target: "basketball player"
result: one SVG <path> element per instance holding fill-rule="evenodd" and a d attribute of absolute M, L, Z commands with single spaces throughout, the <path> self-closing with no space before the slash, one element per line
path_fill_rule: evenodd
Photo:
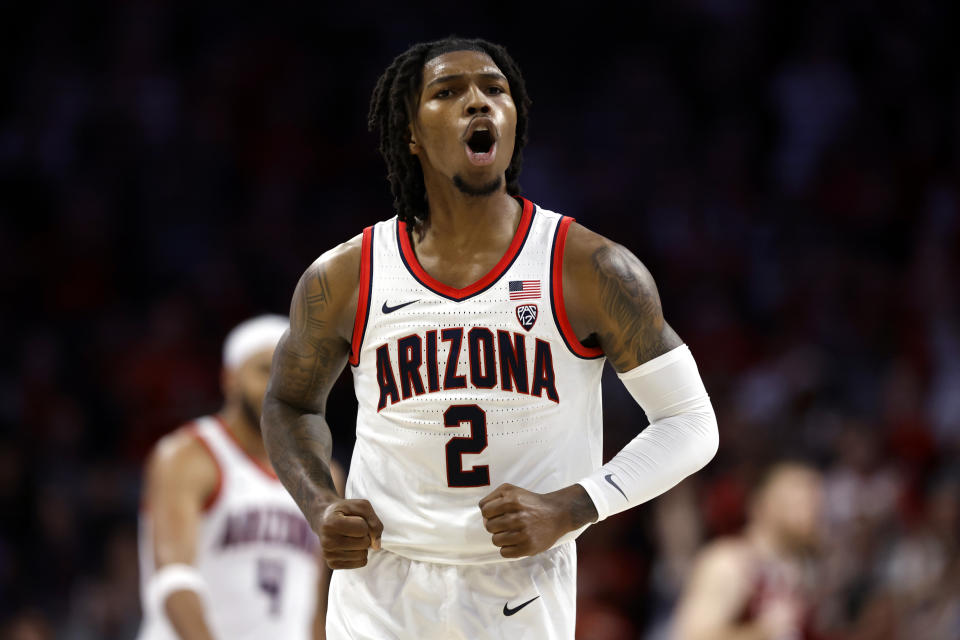
<path fill-rule="evenodd" d="M 817 540 L 821 495 L 821 477 L 816 470 L 801 464 L 783 463 L 773 468 L 757 489 L 752 504 L 749 523 L 743 536 L 714 541 L 701 552 L 678 608 L 675 629 L 677 640 L 798 640 L 815 637 L 810 624 L 812 584 L 809 560 Z"/>
<path fill-rule="evenodd" d="M 323 255 L 303 275 L 292 298 L 290 331 L 279 342 L 264 408 L 263 424 L 266 447 L 279 475 L 319 536 L 332 576 L 327 630 L 329 638 L 573 638 L 575 617 L 575 538 L 589 524 L 653 498 L 706 464 L 718 446 L 715 416 L 690 351 L 664 320 L 654 280 L 628 250 L 519 196 L 518 177 L 527 128 L 528 99 L 520 70 L 502 47 L 480 40 L 448 39 L 414 46 L 394 60 L 375 86 L 369 124 L 378 131 L 398 214 Z M 602 433 L 599 381 L 607 357 L 653 423 L 606 465 L 601 466 Z M 344 501 L 334 491 L 328 468 L 332 438 L 323 413 L 329 388 L 349 360 L 359 404 L 354 452 Z"/>
<path fill-rule="evenodd" d="M 261 316 L 242 323 L 231 332 L 224 345 L 222 379 L 225 403 L 219 414 L 201 418 L 163 438 L 151 454 L 146 471 L 140 557 L 144 619 L 139 636 L 140 640 L 270 638 L 321 638 L 328 572 L 319 570 L 317 538 L 274 473 L 266 455 L 259 431 L 261 407 L 276 343 L 289 324 L 283 316 Z"/>

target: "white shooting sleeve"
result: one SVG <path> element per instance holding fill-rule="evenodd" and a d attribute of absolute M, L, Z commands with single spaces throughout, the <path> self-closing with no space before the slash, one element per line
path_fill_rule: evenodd
<path fill-rule="evenodd" d="M 718 450 L 719 437 L 716 417 L 692 355 L 686 345 L 682 345 L 618 376 L 646 414 L 650 424 L 606 464 L 579 482 L 591 497 L 599 515 L 597 522 L 649 500 L 665 492 L 707 464 Z"/>

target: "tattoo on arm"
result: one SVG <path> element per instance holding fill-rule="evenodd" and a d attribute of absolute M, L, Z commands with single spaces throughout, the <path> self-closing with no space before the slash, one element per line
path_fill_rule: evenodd
<path fill-rule="evenodd" d="M 342 341 L 323 336 L 329 324 L 326 315 L 329 305 L 331 291 L 325 270 L 319 265 L 308 270 L 299 283 L 291 304 L 291 326 L 289 336 L 278 345 L 279 356 L 274 364 L 278 366 L 276 374 L 271 376 L 271 392 L 280 398 L 304 408 L 318 408 L 319 395 L 329 382 L 324 373 Z"/>
<path fill-rule="evenodd" d="M 293 297 L 290 314 L 291 322 L 290 332 L 280 341 L 275 356 L 263 412 L 263 434 L 270 458 L 280 479 L 309 519 L 325 495 L 337 492 L 329 470 L 329 462 L 332 450 L 332 435 L 323 414 L 327 395 L 345 365 L 349 344 L 336 334 L 336 311 L 333 307 L 330 282 L 322 263 L 310 268 L 301 279 Z"/>
<path fill-rule="evenodd" d="M 330 301 L 330 288 L 325 269 L 316 267 L 316 284 L 312 292 L 305 287 L 303 294 L 305 305 L 305 328 L 304 335 L 309 336 L 312 332 L 321 330 L 326 326 L 326 322 L 317 316 L 325 311 Z"/>
<path fill-rule="evenodd" d="M 283 484 L 311 523 L 323 494 L 337 494 L 329 468 L 332 440 L 329 427 L 322 415 L 300 414 L 278 403 L 273 409 L 275 416 L 287 414 L 279 420 L 287 419 L 286 427 L 277 428 L 268 450 L 277 474 Z"/>
<path fill-rule="evenodd" d="M 683 343 L 664 320 L 658 293 L 652 278 L 641 262 L 626 249 L 618 245 L 600 247 L 591 255 L 602 313 L 606 317 L 605 330 L 598 336 L 605 353 L 617 371 L 626 371 L 668 351 Z"/>

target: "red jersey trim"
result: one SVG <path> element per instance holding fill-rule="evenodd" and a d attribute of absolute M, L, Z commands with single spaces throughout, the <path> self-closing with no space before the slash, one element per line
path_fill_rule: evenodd
<path fill-rule="evenodd" d="M 397 220 L 397 232 L 401 258 L 411 275 L 425 287 L 442 296 L 456 301 L 460 301 L 485 291 L 497 281 L 513 263 L 524 244 L 529 232 L 535 209 L 533 202 L 521 197 L 516 197 L 523 205 L 521 218 L 512 241 L 505 254 L 489 272 L 479 280 L 461 289 L 457 289 L 436 280 L 425 271 L 419 263 L 411 246 L 405 222 Z"/>
<path fill-rule="evenodd" d="M 217 469 L 217 481 L 213 490 L 203 503 L 202 508 L 202 512 L 209 512 L 217 502 L 222 492 L 224 472 L 221 466 L 211 447 L 200 434 L 196 424 L 192 423 L 188 428 L 191 436 L 205 449 Z"/>
<path fill-rule="evenodd" d="M 572 353 L 580 358 L 589 359 L 599 358 L 604 355 L 602 349 L 594 347 L 586 347 L 578 339 L 570 323 L 564 306 L 563 289 L 563 257 L 567 232 L 574 219 L 564 215 L 558 224 L 552 249 L 551 262 L 551 299 L 554 318 L 563 340 Z"/>
<path fill-rule="evenodd" d="M 358 366 L 362 344 L 369 315 L 370 295 L 372 287 L 373 265 L 373 227 L 368 227 L 363 230 L 359 284 L 359 295 L 352 336 L 349 363 L 353 366 Z"/>
<path fill-rule="evenodd" d="M 253 457 L 242 445 L 223 420 L 219 414 L 214 416 L 217 423 L 228 438 L 247 459 L 266 476 L 270 479 L 275 481 L 279 481 L 278 477 L 272 469 L 265 465 L 259 460 Z"/>

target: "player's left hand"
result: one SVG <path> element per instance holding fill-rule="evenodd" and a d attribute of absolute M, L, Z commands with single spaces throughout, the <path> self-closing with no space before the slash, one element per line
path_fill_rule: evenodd
<path fill-rule="evenodd" d="M 509 484 L 502 484 L 479 502 L 485 528 L 492 534 L 493 544 L 500 548 L 500 554 L 506 558 L 516 558 L 533 555 L 549 549 L 560 537 L 580 525 L 573 526 L 570 500 L 566 490 L 541 495 Z"/>

